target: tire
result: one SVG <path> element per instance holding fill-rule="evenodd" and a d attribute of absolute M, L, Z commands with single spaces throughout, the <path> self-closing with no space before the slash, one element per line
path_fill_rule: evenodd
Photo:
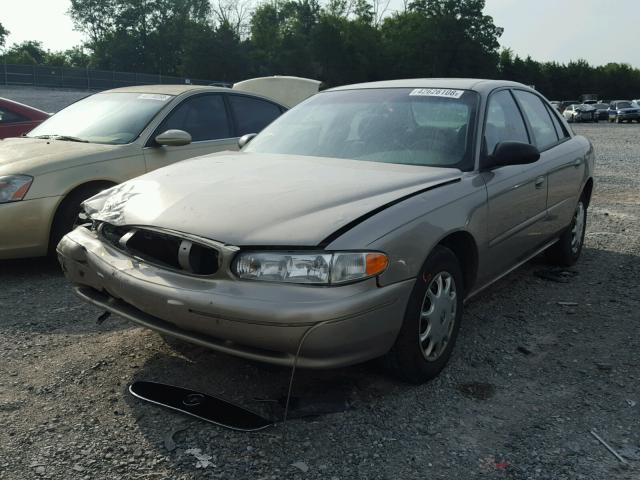
<path fill-rule="evenodd" d="M 460 326 L 463 310 L 464 289 L 462 272 L 458 259 L 450 249 L 438 245 L 428 257 L 418 276 L 406 308 L 402 326 L 394 345 L 384 359 L 388 369 L 396 376 L 411 383 L 420 384 L 435 378 L 446 365 L 454 348 Z M 421 343 L 420 336 L 428 331 L 432 332 Z M 430 310 L 432 314 L 421 315 L 426 310 Z"/>
<path fill-rule="evenodd" d="M 549 260 L 556 265 L 567 267 L 574 265 L 579 259 L 583 246 L 586 227 L 587 213 L 587 204 L 585 198 L 581 197 L 578 203 L 570 224 L 562 234 L 557 242 L 549 248 L 547 252 Z"/>
<path fill-rule="evenodd" d="M 48 255 L 55 255 L 56 248 L 62 237 L 72 230 L 78 224 L 81 203 L 92 196 L 113 185 L 105 184 L 103 185 L 95 185 L 82 187 L 72 192 L 62 201 L 57 210 L 52 224 L 48 250 Z"/>

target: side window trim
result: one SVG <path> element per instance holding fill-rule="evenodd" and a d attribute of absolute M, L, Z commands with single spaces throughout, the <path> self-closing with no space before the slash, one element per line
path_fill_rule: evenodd
<path fill-rule="evenodd" d="M 232 108 L 228 93 L 223 93 L 223 99 L 228 119 L 229 119 L 230 131 L 233 136 L 232 138 L 239 138 L 239 130 L 237 120 Z"/>

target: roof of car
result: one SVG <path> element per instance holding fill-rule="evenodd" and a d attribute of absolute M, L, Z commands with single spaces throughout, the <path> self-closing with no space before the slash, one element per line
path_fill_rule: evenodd
<path fill-rule="evenodd" d="M 416 79 L 408 79 L 373 82 L 342 86 L 331 89 L 331 91 L 373 88 L 445 88 L 467 90 L 472 90 L 480 92 L 487 93 L 496 88 L 505 87 L 531 88 L 521 83 L 503 80 L 492 80 L 468 78 L 418 78 Z"/>
<path fill-rule="evenodd" d="M 186 84 L 184 85 L 177 84 L 175 85 L 143 85 L 123 87 L 109 90 L 107 92 L 138 93 L 165 94 L 168 95 L 179 95 L 187 92 L 196 90 L 211 91 L 228 91 L 231 89 L 224 87 L 193 85 Z"/>

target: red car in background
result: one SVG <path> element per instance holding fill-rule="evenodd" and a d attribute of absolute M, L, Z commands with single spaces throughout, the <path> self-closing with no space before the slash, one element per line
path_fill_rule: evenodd
<path fill-rule="evenodd" d="M 49 117 L 48 113 L 26 105 L 3 98 L 0 98 L 0 139 L 11 137 L 17 137 L 32 130 L 36 126 Z"/>

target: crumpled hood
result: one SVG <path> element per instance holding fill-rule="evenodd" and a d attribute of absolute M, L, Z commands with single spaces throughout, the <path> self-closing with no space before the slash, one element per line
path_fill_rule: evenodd
<path fill-rule="evenodd" d="M 106 190 L 85 202 L 85 210 L 91 218 L 119 225 L 153 226 L 187 233 L 239 246 L 287 245 L 316 245 L 329 235 L 355 219 L 404 196 L 461 177 L 460 170 L 328 158 L 248 153 L 231 153 L 225 152 L 184 161 L 155 171 Z"/>
<path fill-rule="evenodd" d="M 69 168 L 88 161 L 94 156 L 97 162 L 104 158 L 114 156 L 114 152 L 119 150 L 128 151 L 130 146 L 124 145 L 108 145 L 100 144 L 18 137 L 19 138 L 10 138 L 0 141 L 0 174 L 22 174 L 37 175 L 64 168 Z"/>

